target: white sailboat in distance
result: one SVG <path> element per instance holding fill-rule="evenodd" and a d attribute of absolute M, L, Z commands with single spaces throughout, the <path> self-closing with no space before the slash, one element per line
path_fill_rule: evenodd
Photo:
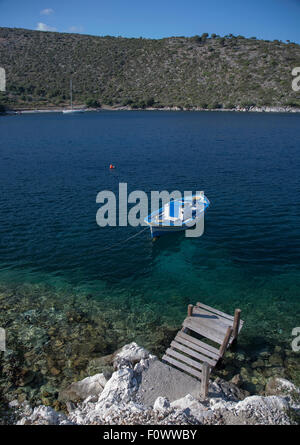
<path fill-rule="evenodd" d="M 72 90 L 72 77 L 70 80 L 70 109 L 66 109 L 62 111 L 65 114 L 69 114 L 82 113 L 86 111 L 83 109 L 74 109 L 73 107 Z"/>

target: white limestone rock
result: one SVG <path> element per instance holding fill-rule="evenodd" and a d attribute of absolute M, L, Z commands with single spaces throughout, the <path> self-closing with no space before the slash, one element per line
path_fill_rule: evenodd
<path fill-rule="evenodd" d="M 139 346 L 134 342 L 126 345 L 118 352 L 116 354 L 114 358 L 113 365 L 116 370 L 122 367 L 134 366 L 143 359 L 148 359 L 150 355 L 147 350 Z"/>
<path fill-rule="evenodd" d="M 125 368 L 117 371 L 112 374 L 112 376 L 105 386 L 105 387 L 99 398 L 98 402 L 100 403 L 104 402 L 109 404 L 113 404 L 123 402 L 128 402 L 131 398 L 133 394 L 137 389 L 137 383 L 136 379 L 134 375 L 134 371 L 130 368 Z"/>
<path fill-rule="evenodd" d="M 70 419 L 77 424 L 95 424 L 108 423 L 114 418 L 118 416 L 117 413 L 121 411 L 132 410 L 133 408 L 133 403 L 132 399 L 137 389 L 137 382 L 132 368 L 123 368 L 115 372 L 106 384 L 104 389 L 95 403 L 93 399 L 88 398 L 80 405 L 75 409 L 70 412 Z M 138 409 L 135 405 L 133 409 Z"/>
<path fill-rule="evenodd" d="M 250 396 L 239 402 L 235 402 L 218 399 L 210 399 L 210 408 L 214 413 L 218 412 L 229 424 L 235 423 L 252 424 L 290 424 L 290 420 L 287 414 L 289 404 L 285 397 L 271 396 L 266 397 L 260 396 Z"/>
<path fill-rule="evenodd" d="M 170 403 L 168 399 L 164 397 L 158 397 L 155 401 L 153 406 L 154 410 L 161 411 L 163 412 L 169 409 L 170 409 Z"/>
<path fill-rule="evenodd" d="M 157 357 L 153 355 L 149 354 L 149 358 L 145 359 L 141 359 L 140 362 L 139 362 L 134 366 L 134 370 L 137 374 L 141 374 L 144 370 L 148 369 L 151 362 L 158 359 L 157 358 Z"/>
<path fill-rule="evenodd" d="M 299 388 L 298 388 L 291 382 L 285 379 L 276 377 L 273 377 L 268 380 L 266 387 L 266 394 L 269 395 L 287 395 L 294 392 L 299 394 L 300 392 Z"/>
<path fill-rule="evenodd" d="M 9 407 L 12 408 L 17 408 L 21 405 L 20 404 L 17 399 L 15 399 L 10 402 L 9 403 Z"/>
<path fill-rule="evenodd" d="M 283 397 L 273 396 L 266 397 L 260 396 L 250 396 L 236 404 L 234 409 L 237 411 L 248 411 L 257 413 L 261 412 L 262 414 L 268 412 L 282 411 L 288 409 L 289 406 L 287 401 Z"/>
<path fill-rule="evenodd" d="M 28 416 L 22 417 L 20 421 L 17 422 L 17 425 L 69 425 L 73 424 L 64 414 L 58 413 L 53 409 L 51 407 L 47 407 L 42 405 L 34 409 L 32 413 Z"/>
<path fill-rule="evenodd" d="M 210 414 L 206 406 L 198 400 L 194 398 L 191 394 L 187 394 L 186 396 L 180 399 L 176 400 L 171 403 L 171 407 L 184 412 L 187 416 L 192 416 L 196 419 L 202 422 L 203 418 L 203 417 L 207 417 Z"/>
<path fill-rule="evenodd" d="M 87 377 L 80 381 L 72 383 L 69 387 L 62 391 L 59 396 L 59 400 L 64 401 L 78 401 L 83 400 L 90 396 L 99 396 L 103 390 L 107 382 L 105 377 L 102 373 Z"/>

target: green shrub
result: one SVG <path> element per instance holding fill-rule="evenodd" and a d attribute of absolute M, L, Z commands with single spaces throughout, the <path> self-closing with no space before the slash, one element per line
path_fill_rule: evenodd
<path fill-rule="evenodd" d="M 90 98 L 86 100 L 86 106 L 90 108 L 97 108 L 101 107 L 101 105 L 99 101 L 96 99 Z"/>

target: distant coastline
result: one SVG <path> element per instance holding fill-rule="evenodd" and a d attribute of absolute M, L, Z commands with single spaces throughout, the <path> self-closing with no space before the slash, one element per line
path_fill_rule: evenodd
<path fill-rule="evenodd" d="M 100 108 L 85 108 L 81 105 L 75 109 L 83 109 L 87 112 L 116 111 L 176 111 L 199 112 L 249 112 L 272 113 L 300 113 L 300 108 L 277 106 L 270 106 L 258 107 L 256 106 L 250 107 L 220 108 L 215 108 L 211 109 L 196 107 L 189 108 L 179 107 L 163 107 L 159 108 L 155 107 L 137 108 L 133 108 L 129 106 L 106 106 L 104 105 Z M 11 115 L 26 114 L 43 113 L 62 112 L 66 107 L 50 107 L 52 108 L 15 109 L 11 110 L 7 110 L 4 114 Z"/>

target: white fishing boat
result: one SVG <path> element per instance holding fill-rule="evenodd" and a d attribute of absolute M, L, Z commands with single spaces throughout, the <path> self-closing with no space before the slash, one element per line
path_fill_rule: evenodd
<path fill-rule="evenodd" d="M 65 114 L 70 114 L 81 113 L 85 112 L 85 109 L 74 109 L 73 106 L 72 83 L 72 79 L 70 79 L 70 109 L 66 109 L 62 111 L 64 115 Z"/>
<path fill-rule="evenodd" d="M 172 200 L 159 209 L 147 216 L 143 221 L 150 226 L 151 236 L 154 238 L 164 235 L 168 233 L 172 233 L 180 231 L 184 231 L 193 227 L 204 215 L 204 213 L 210 204 L 209 200 L 205 197 L 204 193 L 193 195 L 191 195 L 182 199 L 176 200 Z"/>
<path fill-rule="evenodd" d="M 63 110 L 63 114 L 72 114 L 79 113 L 83 113 L 86 111 L 83 109 L 72 109 L 70 110 L 66 109 L 68 110 Z"/>

